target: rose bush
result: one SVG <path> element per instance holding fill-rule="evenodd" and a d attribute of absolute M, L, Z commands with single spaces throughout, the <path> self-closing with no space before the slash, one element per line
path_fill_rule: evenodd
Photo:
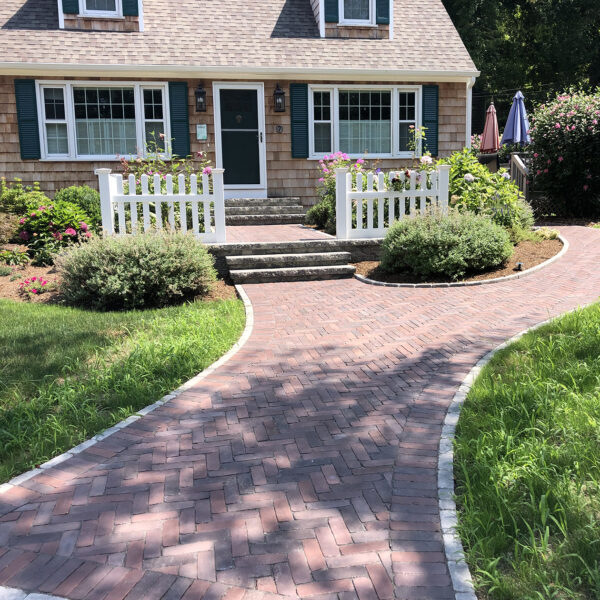
<path fill-rule="evenodd" d="M 80 241 L 92 237 L 88 223 L 89 217 L 80 207 L 75 204 L 63 201 L 57 201 L 46 205 L 42 205 L 20 218 L 19 223 L 20 229 L 19 236 L 23 243 L 26 244 L 35 264 L 42 265 L 52 264 L 54 255 L 62 248 Z"/>
<path fill-rule="evenodd" d="M 571 90 L 558 96 L 551 102 L 540 105 L 531 118 L 531 147 L 533 172 L 535 176 L 535 189 L 543 192 L 546 196 L 559 204 L 567 215 L 591 217 L 600 215 L 600 88 L 591 93 Z"/>

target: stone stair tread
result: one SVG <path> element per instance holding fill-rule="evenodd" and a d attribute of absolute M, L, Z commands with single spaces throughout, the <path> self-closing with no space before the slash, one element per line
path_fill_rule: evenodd
<path fill-rule="evenodd" d="M 257 214 L 262 215 L 295 214 L 304 214 L 302 205 L 278 206 L 267 206 L 269 205 L 245 207 L 237 206 L 225 206 L 225 214 L 228 216 L 255 215 Z"/>
<path fill-rule="evenodd" d="M 305 217 L 305 213 L 295 213 L 293 214 L 278 214 L 226 215 L 226 224 L 231 225 L 236 225 L 253 224 L 257 225 L 266 224 L 303 224 Z"/>
<path fill-rule="evenodd" d="M 226 257 L 226 262 L 230 270 L 239 270 L 283 268 L 288 268 L 326 266 L 337 266 L 347 264 L 352 261 L 350 252 L 321 252 L 319 253 L 299 253 L 277 254 L 233 255 Z"/>
<path fill-rule="evenodd" d="M 334 266 L 320 266 L 304 267 L 282 268 L 258 269 L 230 270 L 230 276 L 234 283 L 254 283 L 267 282 L 290 281 L 318 280 L 353 277 L 356 269 L 351 265 L 336 265 Z"/>

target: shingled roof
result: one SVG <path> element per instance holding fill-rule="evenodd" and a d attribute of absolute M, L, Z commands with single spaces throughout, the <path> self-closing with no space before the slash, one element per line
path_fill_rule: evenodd
<path fill-rule="evenodd" d="M 0 5 L 0 72 L 15 72 L 27 62 L 30 71 L 35 65 L 80 67 L 89 66 L 92 75 L 95 66 L 123 70 L 128 67 L 184 74 L 221 73 L 318 73 L 323 78 L 326 74 L 361 73 L 384 77 L 421 74 L 456 76 L 477 75 L 476 68 L 440 0 L 394 0 L 394 40 L 338 39 L 321 39 L 309 0 L 144 0 L 144 32 L 132 33 L 59 30 L 57 0 L 1 0 Z"/>

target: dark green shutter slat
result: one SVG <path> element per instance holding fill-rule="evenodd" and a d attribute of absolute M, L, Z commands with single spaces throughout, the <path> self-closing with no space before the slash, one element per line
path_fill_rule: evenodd
<path fill-rule="evenodd" d="M 188 97 L 188 86 L 187 82 L 169 82 L 169 91 L 170 113 L 172 145 L 172 153 L 180 157 L 186 157 L 190 155 L 190 141 L 189 120 Z"/>
<path fill-rule="evenodd" d="M 63 13 L 68 14 L 79 14 L 79 0 L 62 0 Z"/>
<path fill-rule="evenodd" d="M 309 154 L 309 132 L 308 95 L 308 85 L 293 83 L 290 87 L 291 125 L 292 141 L 292 158 L 308 158 Z"/>
<path fill-rule="evenodd" d="M 325 3 L 325 22 L 331 23 L 331 22 L 335 23 L 339 23 L 339 9 L 338 0 L 325 0 L 324 5 Z"/>
<path fill-rule="evenodd" d="M 41 159 L 39 128 L 35 82 L 36 81 L 27 79 L 17 79 L 15 82 L 15 91 L 21 158 L 24 159 Z"/>
<path fill-rule="evenodd" d="M 139 4 L 138 0 L 122 0 L 123 14 L 125 16 L 139 16 Z"/>
<path fill-rule="evenodd" d="M 390 24 L 390 0 L 376 0 L 376 24 Z"/>
<path fill-rule="evenodd" d="M 425 132 L 425 143 L 427 151 L 434 156 L 438 156 L 438 149 L 439 119 L 438 115 L 439 111 L 439 87 L 436 85 L 424 85 L 422 89 L 423 93 L 422 106 L 423 126 L 427 128 Z"/>

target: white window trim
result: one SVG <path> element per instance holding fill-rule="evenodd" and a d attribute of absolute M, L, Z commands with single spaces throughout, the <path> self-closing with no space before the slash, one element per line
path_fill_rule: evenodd
<path fill-rule="evenodd" d="M 376 24 L 376 0 L 369 0 L 369 20 L 350 19 L 346 19 L 344 13 L 344 0 L 338 0 L 339 20 L 339 25 L 360 26 L 372 26 Z"/>
<path fill-rule="evenodd" d="M 383 85 L 341 85 L 335 86 L 309 85 L 309 160 L 321 159 L 325 156 L 340 151 L 339 144 L 339 90 L 378 91 L 390 91 L 392 98 L 391 140 L 392 152 L 384 154 L 368 154 L 368 159 L 403 158 L 413 158 L 413 151 L 400 151 L 399 146 L 399 92 L 415 92 L 416 112 L 416 127 L 422 127 L 422 85 L 416 85 L 389 86 Z M 314 91 L 329 91 L 332 95 L 332 151 L 327 153 L 315 153 L 314 148 Z M 350 159 L 365 157 L 365 154 L 349 154 Z M 417 158 L 422 155 L 419 148 L 416 153 Z"/>
<path fill-rule="evenodd" d="M 117 157 L 113 155 L 77 155 L 76 128 L 74 110 L 73 88 L 86 87 L 134 87 L 136 114 L 136 130 L 138 147 L 142 155 L 146 155 L 145 124 L 145 118 L 143 100 L 143 89 L 163 89 L 163 109 L 165 140 L 171 140 L 171 134 L 170 129 L 168 83 L 164 82 L 97 81 L 90 81 L 38 80 L 36 84 L 36 92 L 38 112 L 39 132 L 41 144 L 41 160 L 51 162 L 88 162 L 101 161 L 105 162 L 118 161 L 122 158 L 129 160 L 136 158 L 138 154 Z M 43 94 L 43 88 L 62 88 L 64 93 L 69 153 L 62 155 L 48 154 L 47 143 L 45 109 Z M 163 158 L 171 158 L 166 153 Z"/>
<path fill-rule="evenodd" d="M 88 10 L 86 7 L 86 0 L 79 0 L 79 15 L 81 16 L 99 18 L 123 18 L 122 0 L 116 0 L 115 4 L 116 8 L 115 11 L 110 11 Z"/>

